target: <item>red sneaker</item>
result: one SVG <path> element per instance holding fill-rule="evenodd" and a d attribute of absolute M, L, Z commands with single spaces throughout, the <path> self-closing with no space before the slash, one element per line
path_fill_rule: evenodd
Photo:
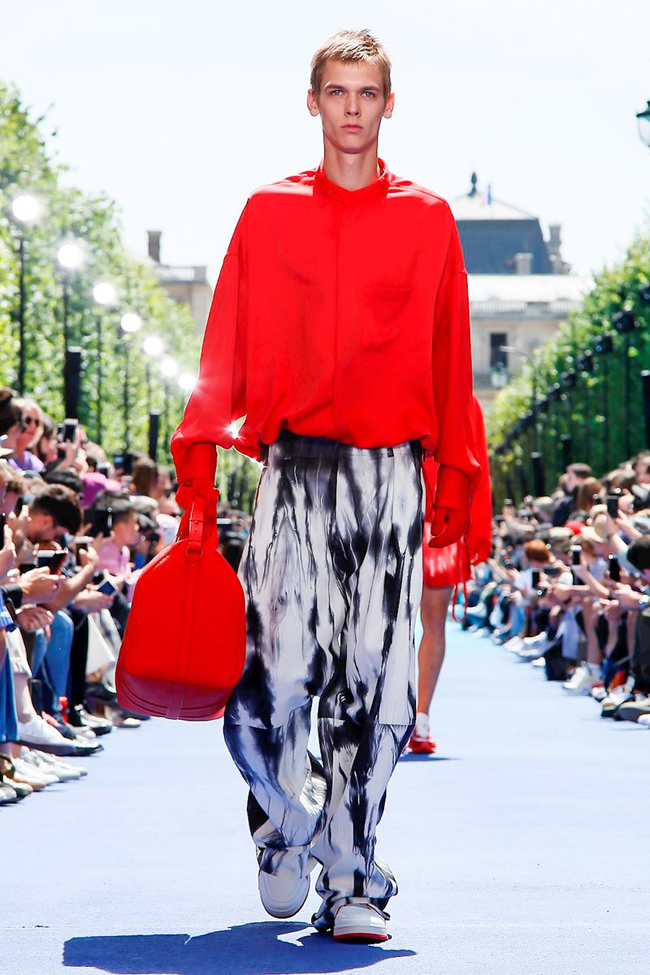
<path fill-rule="evenodd" d="M 436 743 L 431 735 L 421 736 L 414 732 L 405 750 L 415 754 L 433 754 L 436 750 Z"/>

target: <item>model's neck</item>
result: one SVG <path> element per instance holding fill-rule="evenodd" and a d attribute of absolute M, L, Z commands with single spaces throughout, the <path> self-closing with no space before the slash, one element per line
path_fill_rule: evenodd
<path fill-rule="evenodd" d="M 379 170 L 376 143 L 363 152 L 357 153 L 343 153 L 325 140 L 323 168 L 325 175 L 334 183 L 352 191 L 363 188 L 376 180 L 379 175 Z"/>

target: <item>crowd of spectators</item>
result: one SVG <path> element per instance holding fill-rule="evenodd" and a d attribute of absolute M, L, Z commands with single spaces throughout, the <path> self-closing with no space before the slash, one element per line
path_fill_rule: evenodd
<path fill-rule="evenodd" d="M 19 397 L 8 386 L 0 389 L 0 804 L 15 802 L 54 783 L 81 778 L 87 772 L 75 760 L 102 751 L 105 737 L 117 729 L 137 729 L 148 716 L 131 713 L 118 704 L 114 681 L 115 667 L 139 573 L 161 550 L 174 542 L 182 513 L 176 502 L 173 471 L 136 452 L 108 458 L 100 445 L 90 442 L 81 424 L 71 419 L 57 426 L 32 399 Z M 220 550 L 236 570 L 248 529 L 248 516 L 219 503 Z"/>
<path fill-rule="evenodd" d="M 490 559 L 477 567 L 475 579 L 469 586 L 464 626 L 478 632 L 489 632 L 492 640 L 524 661 L 543 669 L 549 681 L 560 681 L 567 694 L 592 696 L 603 717 L 636 722 L 650 728 L 650 452 L 635 457 L 598 480 L 587 464 L 570 464 L 552 497 L 527 497 L 517 509 L 508 498 L 493 525 L 493 546 Z"/>

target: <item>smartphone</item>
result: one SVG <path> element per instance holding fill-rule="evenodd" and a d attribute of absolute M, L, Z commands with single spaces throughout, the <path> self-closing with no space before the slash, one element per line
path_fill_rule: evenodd
<path fill-rule="evenodd" d="M 94 512 L 90 532 L 92 536 L 97 536 L 101 534 L 105 536 L 109 536 L 112 529 L 112 507 L 98 509 Z"/>
<path fill-rule="evenodd" d="M 618 495 L 609 494 L 606 501 L 607 507 L 607 513 L 613 518 L 618 517 L 618 513 L 619 499 Z"/>
<path fill-rule="evenodd" d="M 99 587 L 98 591 L 110 596 L 114 595 L 119 592 L 118 587 L 109 579 L 105 579 Z"/>
<path fill-rule="evenodd" d="M 559 566 L 548 566 L 545 570 L 546 575 L 553 578 L 557 577 L 561 574 L 562 570 Z"/>
<path fill-rule="evenodd" d="M 4 531 L 6 523 L 6 515 L 0 511 L 0 548 L 4 548 Z"/>
<path fill-rule="evenodd" d="M 41 568 L 45 567 L 49 569 L 50 574 L 57 574 L 61 568 L 67 557 L 68 553 L 68 549 L 61 549 L 63 550 L 37 551 L 37 567 Z"/>
<path fill-rule="evenodd" d="M 537 590 L 539 586 L 540 578 L 540 570 L 532 570 L 532 586 L 533 590 Z"/>
<path fill-rule="evenodd" d="M 86 551 L 93 540 L 91 536 L 75 536 L 73 539 L 75 550 L 77 554 L 81 551 Z"/>
<path fill-rule="evenodd" d="M 580 546 L 571 546 L 572 564 L 574 566 L 579 566 L 581 563 L 581 556 L 582 550 Z"/>
<path fill-rule="evenodd" d="M 608 560 L 609 562 L 609 575 L 611 580 L 615 582 L 620 582 L 621 577 L 620 572 L 620 564 L 617 555 L 610 555 Z"/>
<path fill-rule="evenodd" d="M 504 498 L 503 506 L 506 507 L 514 507 L 514 503 L 512 499 L 508 498 L 506 498 L 505 500 Z"/>
<path fill-rule="evenodd" d="M 92 581 L 93 585 L 97 586 L 103 582 L 106 578 L 106 570 L 98 570 L 93 573 Z"/>
<path fill-rule="evenodd" d="M 105 476 L 106 478 L 110 477 L 110 464 L 107 462 L 97 464 L 97 472 Z"/>
<path fill-rule="evenodd" d="M 63 424 L 62 435 L 62 440 L 65 442 L 74 442 L 78 425 L 78 420 L 74 418 L 66 418 Z"/>
<path fill-rule="evenodd" d="M 536 595 L 538 598 L 542 598 L 546 595 L 548 590 L 547 587 L 538 587 L 535 591 Z"/>
<path fill-rule="evenodd" d="M 37 568 L 36 562 L 30 563 L 21 563 L 18 565 L 19 573 L 23 574 Z"/>

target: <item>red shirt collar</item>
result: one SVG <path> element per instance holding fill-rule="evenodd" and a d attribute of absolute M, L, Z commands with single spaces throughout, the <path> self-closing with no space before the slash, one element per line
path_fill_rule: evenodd
<path fill-rule="evenodd" d="M 315 174 L 315 186 L 326 196 L 335 198 L 347 205 L 354 205 L 378 197 L 385 196 L 387 192 L 391 175 L 382 159 L 378 158 L 380 169 L 380 176 L 368 185 L 356 190 L 349 190 L 330 180 L 325 174 L 322 160 Z"/>

